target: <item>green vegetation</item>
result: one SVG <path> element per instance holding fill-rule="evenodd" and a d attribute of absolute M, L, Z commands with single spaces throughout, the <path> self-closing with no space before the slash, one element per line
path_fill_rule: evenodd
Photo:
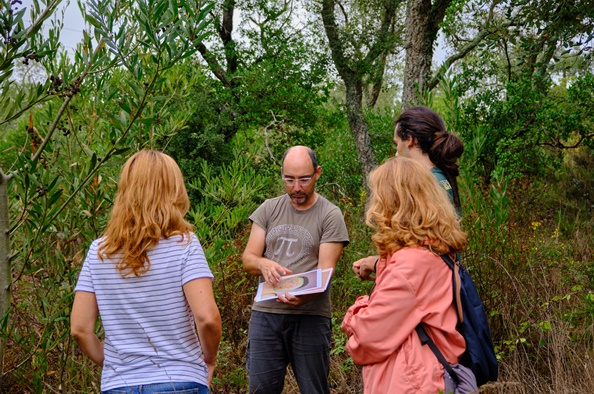
<path fill-rule="evenodd" d="M 130 153 L 143 148 L 161 149 L 172 155 L 182 167 L 193 204 L 189 214 L 215 276 L 215 293 L 223 319 L 224 334 L 212 392 L 239 393 L 246 392 L 245 353 L 247 328 L 257 279 L 245 275 L 240 260 L 249 232 L 249 214 L 266 198 L 284 192 L 279 175 L 279 159 L 289 145 L 304 144 L 316 149 L 323 172 L 317 190 L 342 208 L 351 238 L 333 280 L 334 342 L 330 380 L 335 393 L 361 393 L 360 369 L 348 357 L 340 324 L 344 313 L 358 295 L 370 292 L 371 283 L 360 283 L 350 269 L 351 262 L 375 252 L 364 219 L 366 193 L 364 168 L 393 155 L 393 120 L 401 112 L 400 90 L 404 60 L 413 68 L 414 59 L 401 59 L 406 32 L 394 20 L 404 20 L 407 2 L 397 2 L 388 12 L 379 1 L 312 2 L 248 0 L 211 3 L 168 0 L 111 2 L 90 0 L 86 3 L 89 28 L 75 52 L 67 55 L 59 46 L 59 20 L 42 36 L 40 30 L 57 12 L 60 1 L 33 1 L 32 23 L 27 24 L 17 2 L 0 0 L 0 393 L 99 393 L 100 371 L 80 352 L 69 334 L 69 317 L 75 283 L 89 244 L 103 232 L 120 167 Z M 503 1 L 447 1 L 439 27 L 454 53 L 440 69 L 434 63 L 431 81 L 408 83 L 406 97 L 414 86 L 415 103 L 433 106 L 465 143 L 460 179 L 464 229 L 468 232 L 469 246 L 463 257 L 489 310 L 491 327 L 501 364 L 500 381 L 483 388 L 488 393 L 594 392 L 594 236 L 594 126 L 594 68 L 592 62 L 592 0 Z M 333 53 L 321 22 L 335 6 L 333 45 L 342 46 L 341 58 Z M 298 392 L 292 377 L 287 377 L 286 393 Z M 389 40 L 375 48 L 373 31 Z M 375 159 L 362 162 L 361 152 L 372 152 Z M 242 22 L 233 24 L 233 15 L 242 15 Z"/>

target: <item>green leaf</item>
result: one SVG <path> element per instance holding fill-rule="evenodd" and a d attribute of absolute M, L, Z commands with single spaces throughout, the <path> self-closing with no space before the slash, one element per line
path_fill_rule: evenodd
<path fill-rule="evenodd" d="M 130 106 L 125 102 L 121 100 L 117 100 L 117 104 L 126 112 L 129 114 L 132 112 Z"/>
<path fill-rule="evenodd" d="M 47 205 L 50 206 L 54 205 L 57 200 L 62 196 L 63 191 L 60 189 L 51 195 L 51 196 L 48 201 Z"/>
<path fill-rule="evenodd" d="M 140 99 L 143 95 L 144 94 L 143 90 L 140 86 L 135 80 L 129 79 L 130 80 L 126 80 L 127 85 L 130 86 L 134 94 L 134 97 L 138 99 Z"/>
<path fill-rule="evenodd" d="M 94 169 L 97 162 L 97 156 L 95 152 L 93 152 L 87 169 L 87 175 L 90 174 L 93 169 Z"/>

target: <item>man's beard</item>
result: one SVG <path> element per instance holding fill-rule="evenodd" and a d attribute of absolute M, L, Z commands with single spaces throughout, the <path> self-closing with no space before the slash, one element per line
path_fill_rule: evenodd
<path fill-rule="evenodd" d="M 297 192 L 295 193 L 290 193 L 290 197 L 291 199 L 295 204 L 302 205 L 306 203 L 308 201 L 309 197 L 306 193 L 301 192 Z"/>

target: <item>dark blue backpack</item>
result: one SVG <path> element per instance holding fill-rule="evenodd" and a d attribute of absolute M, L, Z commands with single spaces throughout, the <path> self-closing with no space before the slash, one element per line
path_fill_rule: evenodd
<path fill-rule="evenodd" d="M 452 282 L 454 286 L 454 304 L 458 313 L 458 323 L 456 328 L 462 335 L 466 342 L 466 350 L 458 362 L 471 369 L 475 375 L 478 386 L 491 381 L 496 381 L 498 377 L 498 364 L 484 306 L 479 296 L 475 286 L 468 272 L 458 261 L 454 262 L 449 256 L 445 254 L 441 256 L 444 261 L 452 270 Z M 422 336 L 420 331 L 425 331 L 421 323 L 416 327 L 424 344 L 428 343 L 447 371 L 451 372 L 451 366 L 444 364 L 445 359 L 428 336 Z"/>

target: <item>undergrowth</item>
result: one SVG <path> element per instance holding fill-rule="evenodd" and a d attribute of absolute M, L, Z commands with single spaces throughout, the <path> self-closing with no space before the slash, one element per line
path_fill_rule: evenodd
<path fill-rule="evenodd" d="M 469 246 L 463 257 L 486 305 L 500 366 L 500 380 L 480 388 L 483 393 L 573 393 L 594 392 L 594 348 L 594 241 L 592 237 L 592 159 L 579 153 L 568 162 L 568 170 L 546 179 L 508 179 L 501 173 L 488 185 L 463 181 L 463 225 L 469 236 Z M 88 244 L 97 230 L 80 233 L 73 229 L 90 219 L 73 220 L 71 224 L 47 229 L 45 253 L 38 254 L 24 266 L 17 258 L 12 275 L 23 277 L 14 281 L 10 324 L 4 324 L 2 332 L 8 339 L 8 350 L 3 369 L 0 393 L 99 393 L 100 371 L 78 349 L 68 332 L 72 291 Z M 194 206 L 189 216 L 195 225 L 215 277 L 215 293 L 222 316 L 224 333 L 212 388 L 214 393 L 246 393 L 245 350 L 250 311 L 257 279 L 244 274 L 240 258 L 249 234 L 249 214 L 267 197 L 283 193 L 277 170 L 259 171 L 264 155 L 257 151 L 243 152 L 235 150 L 233 163 L 209 182 L 189 185 L 202 191 L 203 200 Z M 375 252 L 370 231 L 364 223 L 364 194 L 337 186 L 340 161 L 334 161 L 336 168 L 323 173 L 318 190 L 341 207 L 349 230 L 350 244 L 344 251 L 333 279 L 333 343 L 330 378 L 333 393 L 362 393 L 361 369 L 349 357 L 345 349 L 346 336 L 339 330 L 343 314 L 359 295 L 369 293 L 372 283 L 358 281 L 351 269 L 352 262 Z M 298 388 L 289 368 L 284 393 L 298 393 Z M 17 245 L 26 245 L 25 235 L 12 241 Z M 97 210 L 91 213 L 104 218 L 105 212 Z M 354 182 L 357 176 L 348 172 L 349 182 Z"/>

